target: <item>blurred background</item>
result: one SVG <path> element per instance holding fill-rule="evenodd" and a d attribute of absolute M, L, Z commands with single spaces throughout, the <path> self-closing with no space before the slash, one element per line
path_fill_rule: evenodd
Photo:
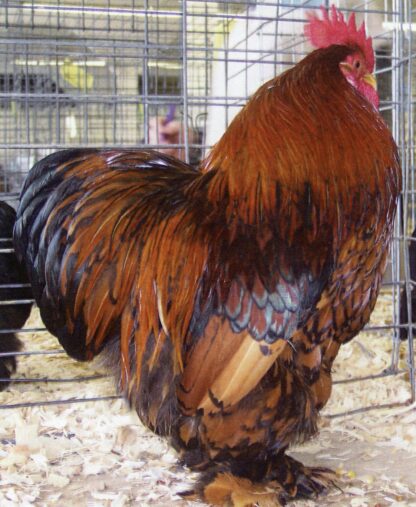
<path fill-rule="evenodd" d="M 2 0 L 0 4 L 0 138 L 1 190 L 5 192 L 19 191 L 24 176 L 33 163 L 52 151 L 72 146 L 143 146 L 149 143 L 148 125 L 150 117 L 167 115 L 170 106 L 175 106 L 174 116 L 193 130 L 192 143 L 187 139 L 182 140 L 193 156 L 201 156 L 219 137 L 251 93 L 262 83 L 289 67 L 309 51 L 302 34 L 306 11 L 317 8 L 322 2 L 313 0 L 278 2 L 274 0 L 219 1 L 183 0 L 104 0 L 12 1 Z M 400 108 L 398 101 L 406 99 L 407 82 L 397 80 L 393 91 L 393 74 L 406 69 L 406 45 L 411 38 L 411 32 L 401 24 L 411 15 L 403 11 L 404 2 L 378 1 L 338 2 L 346 14 L 354 10 L 359 20 L 364 20 L 374 40 L 378 58 L 377 69 L 382 98 L 382 110 L 389 122 Z"/>

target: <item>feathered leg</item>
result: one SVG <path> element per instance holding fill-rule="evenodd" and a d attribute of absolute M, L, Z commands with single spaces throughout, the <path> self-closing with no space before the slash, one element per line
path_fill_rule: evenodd
<path fill-rule="evenodd" d="M 182 496 L 191 499 L 199 499 L 214 505 L 231 505 L 235 507 L 257 506 L 262 507 L 274 507 L 284 505 L 290 500 L 297 498 L 312 498 L 327 491 L 331 487 L 336 485 L 336 474 L 329 469 L 317 467 L 306 467 L 292 457 L 288 456 L 283 451 L 263 462 L 249 461 L 245 462 L 239 461 L 229 462 L 214 466 L 201 473 L 200 479 L 192 490 L 184 492 Z"/>

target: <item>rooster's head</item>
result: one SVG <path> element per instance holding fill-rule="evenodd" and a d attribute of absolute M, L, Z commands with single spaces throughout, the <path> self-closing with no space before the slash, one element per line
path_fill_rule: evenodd
<path fill-rule="evenodd" d="M 305 35 L 310 41 L 312 45 L 318 48 L 324 48 L 334 45 L 345 45 L 354 49 L 351 52 L 340 65 L 340 69 L 349 83 L 353 86 L 377 108 L 379 104 L 379 98 L 376 89 L 376 81 L 373 74 L 375 60 L 371 37 L 366 37 L 364 22 L 357 30 L 355 19 L 355 15 L 351 14 L 347 22 L 342 13 L 332 6 L 329 13 L 322 6 L 323 19 L 319 19 L 315 14 L 308 14 L 308 22 L 305 27 Z"/>

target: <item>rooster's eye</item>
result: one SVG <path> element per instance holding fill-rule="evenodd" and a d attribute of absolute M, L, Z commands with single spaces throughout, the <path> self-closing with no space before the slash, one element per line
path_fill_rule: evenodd
<path fill-rule="evenodd" d="M 356 69 L 359 69 L 360 67 L 360 61 L 356 61 L 354 65 Z"/>

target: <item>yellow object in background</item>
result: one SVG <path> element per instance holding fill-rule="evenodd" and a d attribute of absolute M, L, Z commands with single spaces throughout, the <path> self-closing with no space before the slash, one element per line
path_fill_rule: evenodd
<path fill-rule="evenodd" d="M 82 90 L 90 90 L 93 88 L 94 80 L 94 76 L 90 74 L 81 66 L 72 62 L 69 60 L 65 60 L 64 64 L 60 68 L 60 73 L 63 79 L 68 83 L 75 88 Z"/>

